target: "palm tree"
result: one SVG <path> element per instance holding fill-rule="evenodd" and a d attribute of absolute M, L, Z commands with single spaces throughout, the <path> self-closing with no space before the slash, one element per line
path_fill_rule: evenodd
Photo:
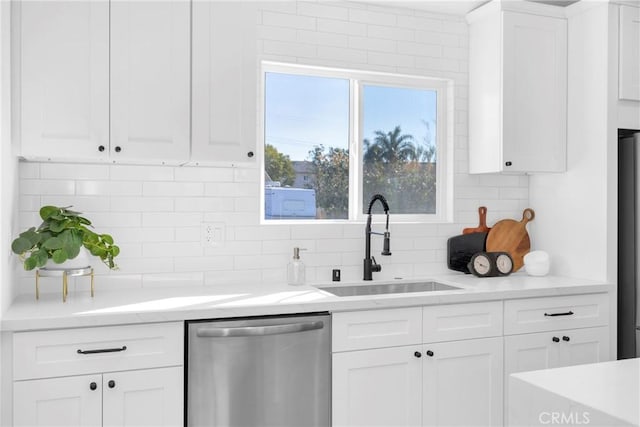
<path fill-rule="evenodd" d="M 401 130 L 400 126 L 396 126 L 393 130 L 386 133 L 382 131 L 378 130 L 374 132 L 373 144 L 368 139 L 364 139 L 364 146 L 365 150 L 363 158 L 365 162 L 379 162 L 391 164 L 399 162 L 405 162 L 410 159 L 415 151 L 414 136 L 406 134 L 401 134 Z"/>

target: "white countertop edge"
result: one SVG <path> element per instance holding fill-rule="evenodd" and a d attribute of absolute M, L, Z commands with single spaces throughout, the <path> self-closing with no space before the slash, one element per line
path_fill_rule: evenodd
<path fill-rule="evenodd" d="M 21 295 L 4 314 L 1 324 L 1 331 L 20 331 L 176 321 L 317 312 L 327 311 L 332 312 L 445 304 L 607 292 L 611 291 L 613 286 L 602 282 L 553 276 L 541 277 L 532 277 L 522 274 L 515 274 L 507 277 L 479 279 L 469 275 L 453 275 L 439 276 L 426 279 L 408 279 L 403 281 L 410 282 L 431 280 L 460 287 L 460 290 L 367 296 L 340 297 L 318 290 L 315 286 L 344 286 L 352 284 L 366 284 L 362 282 L 321 283 L 314 286 L 273 286 L 261 285 L 245 286 L 239 285 L 159 288 L 130 291 L 105 291 L 98 288 L 93 299 L 86 293 L 70 294 L 66 303 L 62 303 L 60 294 L 42 294 L 40 300 L 36 301 L 33 295 Z M 390 281 L 375 281 L 370 283 L 387 283 Z"/>

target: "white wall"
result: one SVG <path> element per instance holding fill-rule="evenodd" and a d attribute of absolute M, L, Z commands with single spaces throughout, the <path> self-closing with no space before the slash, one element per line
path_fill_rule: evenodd
<path fill-rule="evenodd" d="M 96 288 L 216 284 L 246 282 L 268 283 L 284 281 L 287 262 L 295 245 L 308 248 L 303 254 L 309 281 L 329 281 L 332 268 L 342 268 L 344 280 L 361 280 L 364 249 L 364 224 L 278 225 L 259 225 L 258 200 L 260 192 L 259 168 L 163 167 L 120 165 L 77 165 L 46 163 L 20 163 L 20 192 L 19 213 L 21 229 L 38 223 L 37 210 L 43 204 L 71 205 L 90 216 L 98 230 L 112 233 L 122 249 L 117 273 L 100 268 Z M 424 276 L 446 272 L 446 238 L 460 233 L 463 227 L 477 225 L 477 206 L 488 206 L 490 224 L 503 217 L 520 218 L 522 210 L 528 206 L 528 178 L 516 176 L 469 176 L 467 155 L 468 33 L 464 18 L 348 2 L 287 2 L 262 3 L 257 19 L 259 59 L 451 78 L 455 81 L 455 224 L 395 224 L 391 215 L 392 257 L 376 257 L 383 267 L 377 278 Z M 202 221 L 223 221 L 226 225 L 226 244 L 220 249 L 202 248 L 200 241 L 200 229 Z M 21 292 L 33 292 L 33 275 L 21 273 L 21 280 L 16 282 Z M 374 239 L 374 253 L 383 243 Z M 50 289 L 58 292 L 58 283 Z M 77 286 L 87 287 L 81 280 Z"/>
<path fill-rule="evenodd" d="M 10 51 L 10 7 L 9 2 L 0 1 L 0 318 L 5 311 L 13 298 L 14 283 L 13 270 L 15 260 L 11 254 L 10 247 L 11 240 L 16 228 L 15 220 L 17 212 L 17 161 L 12 151 L 11 134 L 11 128 Z M 0 381 L 0 424 L 3 420 L 3 410 L 6 410 L 4 402 L 11 401 L 5 397 L 8 391 L 6 387 L 7 381 Z M 5 377 L 9 369 L 3 357 L 4 350 L 0 347 L 0 376 Z M 0 346 L 4 340 L 0 338 Z"/>
<path fill-rule="evenodd" d="M 608 70 L 609 66 L 608 45 L 608 4 L 601 3 L 569 17 L 568 28 L 568 122 L 567 173 L 554 175 L 536 175 L 530 177 L 530 203 L 538 208 L 538 213 L 533 231 L 537 249 L 549 251 L 553 261 L 552 273 L 562 275 L 607 280 L 607 243 L 608 159 L 607 147 L 608 135 Z"/>

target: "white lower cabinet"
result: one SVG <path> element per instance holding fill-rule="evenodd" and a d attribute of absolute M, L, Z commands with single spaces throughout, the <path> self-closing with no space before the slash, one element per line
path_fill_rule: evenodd
<path fill-rule="evenodd" d="M 413 354 L 419 351 L 420 346 L 405 346 L 338 353 L 333 355 L 332 378 L 333 426 L 416 426 L 421 424 L 421 412 L 422 362 Z"/>
<path fill-rule="evenodd" d="M 502 383 L 503 355 L 502 337 L 490 338 L 436 343 L 424 345 L 423 382 L 423 407 L 422 426 L 502 426 L 503 387 Z"/>
<path fill-rule="evenodd" d="M 69 377 L 14 382 L 14 426 L 102 426 L 102 394 L 98 385 L 102 383 L 102 375 L 85 375 Z M 96 389 L 92 391 L 91 384 L 96 384 Z"/>
<path fill-rule="evenodd" d="M 183 395 L 181 367 L 173 367 L 134 371 L 33 380 L 14 382 L 14 426 L 123 426 L 127 425 L 144 426 L 180 426 L 183 420 L 182 401 Z"/>
<path fill-rule="evenodd" d="M 164 323 L 41 331 L 20 332 L 13 335 L 13 424 L 17 426 L 179 426 L 183 424 L 183 402 L 184 398 L 183 375 L 183 322 Z"/>
<path fill-rule="evenodd" d="M 609 327 L 600 327 L 547 332 L 531 334 L 515 335 L 505 337 L 505 369 L 506 377 L 512 373 L 568 366 L 606 361 L 610 359 L 609 342 Z"/>
<path fill-rule="evenodd" d="M 464 304 L 423 308 L 423 319 L 458 319 L 457 328 L 451 327 L 450 335 L 444 331 L 426 334 L 442 341 L 426 343 L 413 333 L 399 334 L 396 330 L 415 331 L 417 308 L 381 310 L 382 318 L 393 322 L 398 328 L 382 327 L 380 322 L 375 322 L 375 311 L 344 313 L 334 316 L 333 331 L 339 335 L 340 349 L 349 349 L 363 342 L 359 337 L 366 336 L 370 342 L 380 347 L 384 345 L 384 341 L 375 339 L 391 332 L 395 338 L 393 347 L 334 352 L 333 357 L 332 401 L 333 403 L 333 426 L 428 426 L 449 425 L 502 426 L 503 344 L 500 327 L 494 338 L 456 339 L 466 335 L 480 336 L 478 328 L 461 320 L 473 317 L 483 318 L 482 330 L 493 331 L 495 322 L 501 326 L 501 302 L 491 302 L 482 304 Z M 357 325 L 357 334 L 341 333 L 352 329 Z M 430 326 L 444 324 L 440 321 Z M 432 330 L 426 325 L 426 331 Z"/>

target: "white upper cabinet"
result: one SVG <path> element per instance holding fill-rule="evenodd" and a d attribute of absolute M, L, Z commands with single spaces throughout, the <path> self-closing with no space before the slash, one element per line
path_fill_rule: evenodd
<path fill-rule="evenodd" d="M 186 1 L 96 1 L 24 1 L 15 3 L 14 35 L 20 58 L 13 86 L 19 92 L 21 155 L 29 159 L 96 160 L 185 163 L 189 158 L 190 128 L 190 2 Z"/>
<path fill-rule="evenodd" d="M 548 11 L 550 15 L 557 14 L 558 7 L 535 4 L 528 6 L 522 12 L 505 8 L 515 8 L 519 3 L 508 4 L 494 1 L 470 13 L 467 17 L 470 27 L 469 126 L 469 173 L 492 173 L 561 172 L 566 170 L 567 79 L 567 20 L 563 17 L 543 15 Z"/>
<path fill-rule="evenodd" d="M 197 1 L 193 3 L 192 42 L 193 55 L 192 70 L 192 161 L 197 162 L 255 162 L 257 128 L 256 121 L 258 68 L 256 42 L 256 7 L 254 3 L 243 1 L 217 1 L 213 2 Z"/>
<path fill-rule="evenodd" d="M 640 101 L 640 8 L 628 6 L 620 6 L 619 25 L 619 99 Z"/>
<path fill-rule="evenodd" d="M 13 85 L 19 95 L 19 106 L 16 110 L 22 144 L 22 155 L 31 158 L 71 158 L 75 157 L 96 158 L 108 153 L 100 153 L 99 146 L 107 147 L 109 143 L 109 77 L 108 73 L 109 47 L 109 3 L 105 1 L 79 2 L 24 1 L 14 3 L 14 35 L 18 52 L 15 78 L 19 77 L 20 85 Z"/>
<path fill-rule="evenodd" d="M 136 2 L 122 1 L 111 2 L 111 102 L 110 106 L 111 120 L 111 157 L 116 160 L 120 158 L 146 159 L 176 163 L 186 162 L 189 156 L 190 116 L 190 2 L 181 0 L 169 1 Z"/>

